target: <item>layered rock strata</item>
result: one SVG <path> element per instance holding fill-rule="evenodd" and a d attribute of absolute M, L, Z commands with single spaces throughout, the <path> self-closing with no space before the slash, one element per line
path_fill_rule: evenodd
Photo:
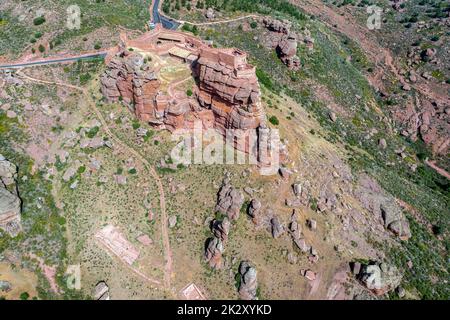
<path fill-rule="evenodd" d="M 215 128 L 230 142 L 239 150 L 253 154 L 255 161 L 261 159 L 261 163 L 269 162 L 267 149 L 275 149 L 266 141 L 270 134 L 266 125 L 266 116 L 261 101 L 261 92 L 254 66 L 247 64 L 247 54 L 237 49 L 217 49 L 204 45 L 199 48 L 192 48 L 192 52 L 198 55 L 198 59 L 192 62 L 192 73 L 197 82 L 193 97 L 182 99 L 170 96 L 162 92 L 157 68 L 138 53 L 128 51 L 123 48 L 111 59 L 105 72 L 101 77 L 101 91 L 108 101 L 122 101 L 132 109 L 140 120 L 145 121 L 158 128 L 172 131 L 178 129 L 190 129 L 194 127 L 194 122 L 200 121 L 204 129 Z M 260 141 L 264 142 L 263 151 L 260 147 Z"/>

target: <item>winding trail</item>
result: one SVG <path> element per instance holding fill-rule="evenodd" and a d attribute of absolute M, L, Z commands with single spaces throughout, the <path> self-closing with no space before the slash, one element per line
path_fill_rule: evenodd
<path fill-rule="evenodd" d="M 163 186 L 160 178 L 153 166 L 149 162 L 149 161 L 133 148 L 128 146 L 123 142 L 112 132 L 103 116 L 91 98 L 87 89 L 74 85 L 61 82 L 44 80 L 31 77 L 23 73 L 20 70 L 16 73 L 23 78 L 33 82 L 61 86 L 73 89 L 82 92 L 86 99 L 86 100 L 100 121 L 105 131 L 114 143 L 115 145 L 131 154 L 141 161 L 145 168 L 150 174 L 156 183 L 157 185 L 160 196 L 161 224 L 162 237 L 165 257 L 164 280 L 164 287 L 170 292 L 172 292 L 171 287 L 172 265 L 173 262 L 168 229 L 165 195 Z M 133 270 L 148 280 L 154 283 L 159 282 L 156 280 L 152 280 L 137 270 Z"/>

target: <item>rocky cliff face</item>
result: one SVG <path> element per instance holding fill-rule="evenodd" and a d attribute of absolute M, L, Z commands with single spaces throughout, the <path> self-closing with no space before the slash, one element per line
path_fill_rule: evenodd
<path fill-rule="evenodd" d="M 117 101 L 121 100 L 133 108 L 138 118 L 159 128 L 172 130 L 184 128 L 193 128 L 193 120 L 200 120 L 205 128 L 216 128 L 224 137 L 227 129 L 241 129 L 245 131 L 232 133 L 246 137 L 251 134 L 258 135 L 258 128 L 265 128 L 265 121 L 266 117 L 261 103 L 260 88 L 254 67 L 246 63 L 246 53 L 232 49 L 216 49 L 208 47 L 200 50 L 198 59 L 192 66 L 193 74 L 196 78 L 198 85 L 192 98 L 178 99 L 165 94 L 160 91 L 160 82 L 154 69 L 140 54 L 123 50 L 111 59 L 107 69 L 100 79 L 102 92 L 108 101 Z M 243 142 L 234 142 L 236 148 L 248 152 L 252 147 L 248 139 Z"/>
<path fill-rule="evenodd" d="M 122 51 L 112 58 L 107 69 L 100 79 L 101 83 L 102 92 L 109 102 L 122 100 L 127 104 L 134 106 L 135 113 L 142 121 L 158 121 L 164 116 L 158 112 L 155 107 L 155 99 L 160 87 L 160 82 L 157 78 L 154 70 L 150 64 L 148 64 L 140 54 L 127 51 Z"/>
<path fill-rule="evenodd" d="M 260 93 L 260 87 L 254 69 L 250 69 L 242 74 L 236 69 L 219 61 L 212 61 L 203 57 L 198 60 L 197 69 L 199 83 L 199 87 L 196 93 L 199 102 L 202 107 L 213 111 L 215 122 L 215 127 L 222 132 L 226 129 L 256 129 L 265 122 L 265 114 L 261 104 Z"/>

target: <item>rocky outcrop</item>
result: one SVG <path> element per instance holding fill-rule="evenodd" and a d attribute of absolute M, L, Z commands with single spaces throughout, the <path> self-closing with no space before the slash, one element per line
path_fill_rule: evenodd
<path fill-rule="evenodd" d="M 257 199 L 252 199 L 249 205 L 248 210 L 248 215 L 251 217 L 254 224 L 259 224 L 260 219 L 261 215 L 261 209 L 262 205 L 260 201 Z"/>
<path fill-rule="evenodd" d="M 283 36 L 280 41 L 277 47 L 277 52 L 280 58 L 287 67 L 292 70 L 298 70 L 300 67 L 300 60 L 296 53 L 297 53 L 297 38 L 294 33 L 290 33 Z"/>
<path fill-rule="evenodd" d="M 0 228 L 7 232 L 10 236 L 15 237 L 22 229 L 20 212 L 21 214 L 21 200 L 18 195 L 18 191 L 16 183 L 17 173 L 17 167 L 6 159 L 4 156 L 0 155 Z"/>
<path fill-rule="evenodd" d="M 238 290 L 240 298 L 243 300 L 257 300 L 257 289 L 258 285 L 257 282 L 257 271 L 250 263 L 246 261 L 242 261 L 240 264 L 239 269 L 240 282 Z"/>
<path fill-rule="evenodd" d="M 300 60 L 297 54 L 297 48 L 298 42 L 297 35 L 293 32 L 290 31 L 291 25 L 289 21 L 280 21 L 275 19 L 267 18 L 263 18 L 263 24 L 270 32 L 269 36 L 266 42 L 267 46 L 271 47 L 275 49 L 279 57 L 288 68 L 292 70 L 298 70 L 300 67 Z"/>
<path fill-rule="evenodd" d="M 374 262 L 369 264 L 361 266 L 359 273 L 358 272 L 357 277 L 366 287 L 368 289 L 377 295 L 382 295 L 397 288 L 401 284 L 402 276 L 398 269 L 395 266 L 384 263 Z"/>
<path fill-rule="evenodd" d="M 144 121 L 149 121 L 160 122 L 164 115 L 164 110 L 158 110 L 155 103 L 157 94 L 159 93 L 160 82 L 157 78 L 154 68 L 151 64 L 146 61 L 142 55 L 123 50 L 114 57 L 110 61 L 107 69 L 100 79 L 102 92 L 108 101 L 117 101 L 121 100 L 128 105 L 133 108 L 138 118 Z"/>
<path fill-rule="evenodd" d="M 198 101 L 203 108 L 212 110 L 214 117 L 214 127 L 222 133 L 227 129 L 256 129 L 265 123 L 265 114 L 261 102 L 261 95 L 260 88 L 254 67 L 248 64 L 246 53 L 236 49 L 230 49 L 219 51 L 211 49 L 202 49 L 196 67 L 196 74 L 199 81 L 199 85 L 196 95 Z"/>
<path fill-rule="evenodd" d="M 265 112 L 262 106 L 260 88 L 254 66 L 247 63 L 247 54 L 237 49 L 215 49 L 204 44 L 197 48 L 191 48 L 193 56 L 199 56 L 191 65 L 194 77 L 198 85 L 195 89 L 192 97 L 179 98 L 163 93 L 160 89 L 157 66 L 153 65 L 151 61 L 146 61 L 139 53 L 127 51 L 123 48 L 111 59 L 105 72 L 101 77 L 101 91 L 108 101 L 122 101 L 132 109 L 140 120 L 145 121 L 157 128 L 173 131 L 177 129 L 193 129 L 195 121 L 200 121 L 204 129 L 215 128 L 238 149 L 253 154 L 255 159 L 264 158 L 257 156 L 272 146 L 264 146 L 264 150 L 258 148 L 260 141 L 266 141 L 259 136 L 266 133 L 261 129 L 267 129 Z M 197 38 L 188 40 L 201 44 Z M 185 35 L 177 34 L 180 38 Z M 264 159 L 261 163 L 268 162 Z M 239 129 L 233 131 L 229 129 Z"/>
<path fill-rule="evenodd" d="M 4 184 L 3 185 L 3 186 L 7 186 L 15 184 L 15 181 L 17 177 L 17 167 L 12 163 L 8 161 L 5 157 L 0 154 L 0 183 Z"/>
<path fill-rule="evenodd" d="M 208 239 L 206 243 L 205 254 L 205 258 L 206 262 L 208 262 L 210 267 L 215 269 L 219 269 L 221 268 L 223 263 L 222 258 L 222 254 L 224 250 L 224 248 L 223 243 L 221 239 L 216 237 L 213 237 Z"/>
<path fill-rule="evenodd" d="M 226 179 L 223 184 L 218 194 L 217 204 L 215 210 L 223 214 L 227 215 L 230 220 L 237 220 L 239 216 L 240 210 L 243 204 L 244 200 L 242 193 L 233 187 L 227 179 Z"/>
<path fill-rule="evenodd" d="M 355 192 L 355 196 L 360 202 L 363 207 L 373 214 L 379 221 L 383 223 L 384 227 L 398 236 L 402 240 L 406 240 L 411 237 L 411 233 L 408 222 L 401 209 L 396 203 L 394 198 L 383 191 L 376 181 L 366 175 L 362 175 L 359 180 L 359 185 Z"/>
<path fill-rule="evenodd" d="M 402 129 L 401 135 L 409 138 L 414 141 L 420 139 L 426 144 L 430 146 L 434 154 L 439 154 L 443 155 L 448 153 L 450 146 L 450 100 L 431 100 L 425 97 L 421 97 L 407 103 L 401 108 L 396 108 L 393 112 L 393 117 Z"/>
<path fill-rule="evenodd" d="M 214 219 L 211 224 L 211 230 L 215 237 L 220 239 L 222 242 L 227 241 L 231 225 L 230 220 L 226 217 L 221 221 Z"/>

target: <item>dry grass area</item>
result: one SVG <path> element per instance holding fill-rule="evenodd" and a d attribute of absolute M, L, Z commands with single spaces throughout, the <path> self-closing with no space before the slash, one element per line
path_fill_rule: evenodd
<path fill-rule="evenodd" d="M 26 269 L 22 269 L 17 267 L 12 268 L 11 264 L 4 263 L 0 263 L 0 279 L 9 283 L 13 284 L 12 289 L 7 292 L 1 292 L 1 294 L 5 299 L 10 300 L 17 300 L 20 298 L 20 294 L 27 292 L 31 297 L 35 297 L 37 295 L 36 291 L 37 281 L 38 281 L 36 275 Z"/>

